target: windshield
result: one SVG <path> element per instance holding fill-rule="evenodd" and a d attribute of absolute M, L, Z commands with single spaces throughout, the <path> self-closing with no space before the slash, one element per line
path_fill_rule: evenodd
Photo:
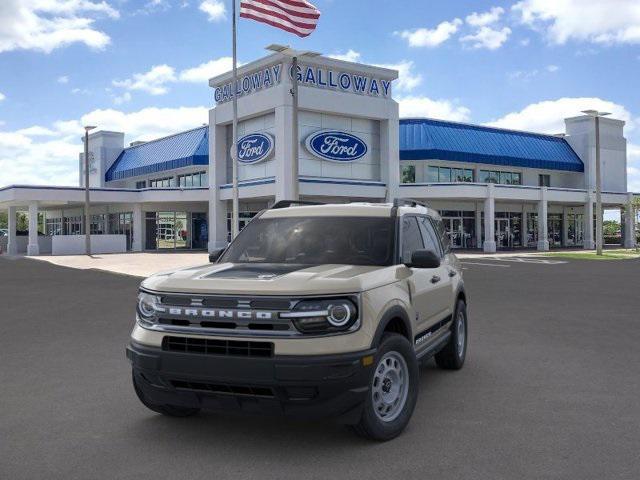
<path fill-rule="evenodd" d="M 283 218 L 255 219 L 249 223 L 221 258 L 219 262 L 248 263 L 276 263 L 316 265 L 325 264 L 366 265 L 384 266 L 393 264 L 394 240 L 393 218 L 387 217 L 285 217 Z"/>

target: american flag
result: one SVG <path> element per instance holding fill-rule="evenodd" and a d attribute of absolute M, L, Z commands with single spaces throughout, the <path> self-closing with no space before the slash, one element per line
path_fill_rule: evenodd
<path fill-rule="evenodd" d="M 317 25 L 320 15 L 320 11 L 313 5 L 305 0 L 241 0 L 240 7 L 240 17 L 251 19 L 279 28 L 302 37 L 306 37 L 314 31 Z"/>

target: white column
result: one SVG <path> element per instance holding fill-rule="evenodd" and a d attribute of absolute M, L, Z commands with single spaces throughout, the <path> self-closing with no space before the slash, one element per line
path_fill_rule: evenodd
<path fill-rule="evenodd" d="M 133 205 L 133 230 L 132 251 L 137 252 L 143 251 L 143 233 L 144 215 L 142 209 L 142 205 L 139 203 Z"/>
<path fill-rule="evenodd" d="M 633 206 L 633 193 L 628 194 L 627 203 L 625 207 L 625 211 L 624 248 L 636 248 L 635 227 L 635 214 Z"/>
<path fill-rule="evenodd" d="M 27 251 L 27 255 L 32 256 L 39 255 L 38 232 L 38 207 L 37 203 L 31 203 L 29 206 L 28 215 L 29 227 L 28 240 Z"/>
<path fill-rule="evenodd" d="M 380 122 L 380 159 L 381 177 L 382 181 L 386 183 L 386 201 L 391 202 L 396 198 L 400 197 L 400 165 L 399 154 L 400 150 L 399 145 L 399 120 L 398 105 L 393 101 L 394 107 L 392 118 Z"/>
<path fill-rule="evenodd" d="M 288 104 L 275 107 L 275 151 L 276 173 L 275 183 L 276 201 L 288 199 L 292 199 L 293 185 L 292 165 L 294 160 L 292 155 L 291 146 L 293 141 L 292 136 L 292 106 Z M 286 102 L 290 104 L 290 97 Z"/>
<path fill-rule="evenodd" d="M 17 226 L 17 207 L 11 205 L 8 209 L 8 236 L 7 253 L 10 255 L 15 255 L 18 253 L 17 248 L 16 230 Z"/>
<path fill-rule="evenodd" d="M 226 126 L 222 125 L 216 125 L 215 109 L 210 112 L 209 158 L 217 161 L 210 161 L 209 170 L 209 201 L 208 224 L 208 251 L 212 252 L 217 249 L 226 247 L 228 240 L 227 215 L 230 208 L 229 202 L 225 200 L 220 200 L 220 191 L 219 186 L 227 183 L 227 165 L 226 161 L 229 157 L 230 146 L 227 148 Z M 242 192 L 240 188 L 240 197 Z"/>
<path fill-rule="evenodd" d="M 477 249 L 482 247 L 482 208 L 480 203 L 476 203 L 475 214 L 475 225 L 476 245 Z"/>
<path fill-rule="evenodd" d="M 547 212 L 548 208 L 547 199 L 547 187 L 541 187 L 540 194 L 540 199 L 538 203 L 538 238 L 537 249 L 540 251 L 549 251 L 549 246 L 547 224 Z"/>
<path fill-rule="evenodd" d="M 485 239 L 483 245 L 483 249 L 485 253 L 496 253 L 495 230 L 495 210 L 494 187 L 492 183 L 487 186 L 487 197 L 484 202 L 484 229 Z"/>
<path fill-rule="evenodd" d="M 587 200 L 584 206 L 584 244 L 583 248 L 587 250 L 591 250 L 595 249 L 594 230 L 594 205 L 593 198 L 589 195 L 587 195 Z"/>

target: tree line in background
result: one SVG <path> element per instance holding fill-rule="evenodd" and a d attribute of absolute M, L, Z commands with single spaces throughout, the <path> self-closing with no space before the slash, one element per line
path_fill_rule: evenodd
<path fill-rule="evenodd" d="M 26 212 L 19 212 L 17 215 L 17 221 L 16 230 L 19 232 L 24 232 L 28 231 L 28 216 Z M 0 212 L 0 229 L 8 229 L 8 216 L 7 212 Z M 40 228 L 41 233 L 45 233 L 41 230 L 43 229 L 42 225 L 43 221 L 43 214 L 39 214 L 38 224 Z"/>

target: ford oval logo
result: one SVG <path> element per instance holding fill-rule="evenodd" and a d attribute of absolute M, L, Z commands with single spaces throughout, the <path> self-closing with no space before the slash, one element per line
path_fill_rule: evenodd
<path fill-rule="evenodd" d="M 337 162 L 351 162 L 360 159 L 366 154 L 368 149 L 366 143 L 362 140 L 354 135 L 348 133 L 337 131 L 323 131 L 312 134 L 307 138 L 306 143 L 307 149 L 314 155 L 322 159 Z"/>
<path fill-rule="evenodd" d="M 261 133 L 255 133 L 241 137 L 238 141 L 238 161 L 245 164 L 253 164 L 267 159 L 272 155 L 274 148 L 274 141 L 272 135 Z"/>

